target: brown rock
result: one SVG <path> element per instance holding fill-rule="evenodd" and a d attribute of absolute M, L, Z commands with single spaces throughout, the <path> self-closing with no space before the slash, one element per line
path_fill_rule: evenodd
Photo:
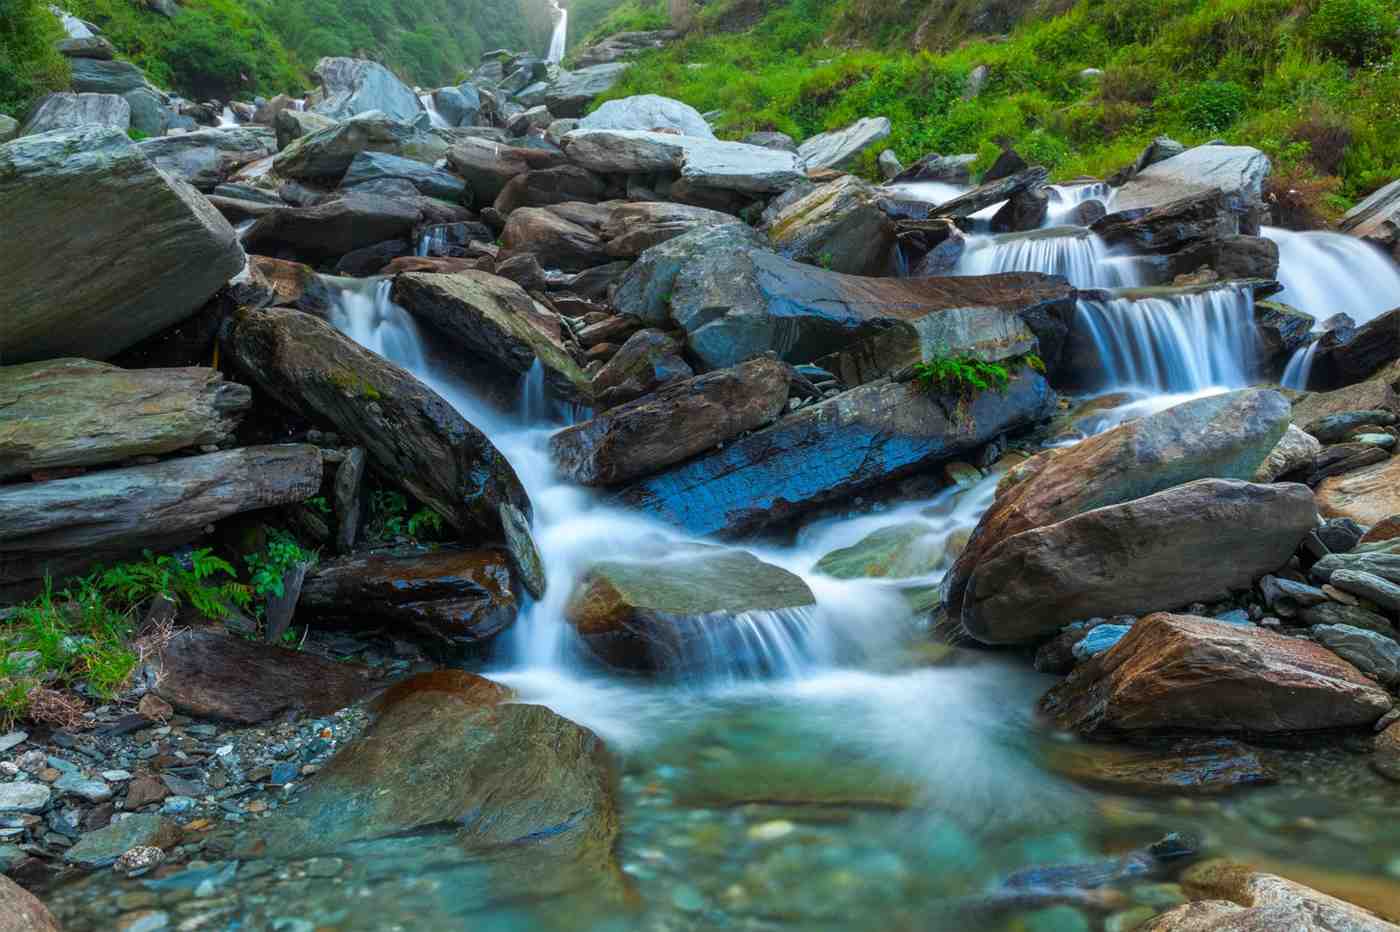
<path fill-rule="evenodd" d="M 154 693 L 145 693 L 138 705 L 138 712 L 147 719 L 153 722 L 166 722 L 173 714 L 173 708 L 166 702 Z"/>
<path fill-rule="evenodd" d="M 1369 725 L 1391 708 L 1392 698 L 1352 666 L 1315 642 L 1285 637 L 1260 628 L 1183 615 L 1155 614 L 1139 621 L 1111 650 L 1078 668 L 1067 680 L 1048 691 L 1039 706 L 1062 728 L 1097 735 L 1183 730 L 1224 733 L 1285 733 Z"/>
<path fill-rule="evenodd" d="M 607 185 L 602 177 L 579 166 L 570 164 L 520 174 L 508 181 L 494 201 L 493 207 L 503 217 L 522 207 L 540 207 L 575 201 L 595 202 L 603 198 Z"/>
<path fill-rule="evenodd" d="M 1361 537 L 1359 544 L 1365 544 L 1381 542 L 1400 538 L 1400 514 L 1395 514 L 1376 523 Z"/>
<path fill-rule="evenodd" d="M 1383 462 L 1324 480 L 1315 490 L 1318 509 L 1323 516 L 1329 518 L 1351 518 L 1363 525 L 1377 525 L 1400 512 L 1400 457 L 1391 457 Z"/>
<path fill-rule="evenodd" d="M 1274 777 L 1252 750 L 1236 741 L 1223 739 L 1183 740 L 1164 747 L 1141 748 L 1102 744 L 1055 745 L 1049 750 L 1048 763 L 1053 770 L 1078 782 L 1118 792 L 1149 794 L 1208 794 L 1224 792 L 1242 786 L 1273 782 Z"/>
<path fill-rule="evenodd" d="M 1393 781 L 1400 782 L 1400 723 L 1395 723 L 1386 728 L 1376 739 L 1373 754 L 1370 761 L 1372 768 L 1383 776 Z"/>
<path fill-rule="evenodd" d="M 0 876 L 0 932 L 63 932 L 58 923 L 39 899 L 7 877 Z"/>
<path fill-rule="evenodd" d="M 318 715 L 329 714 L 361 699 L 375 689 L 366 667 L 339 663 L 308 654 L 206 631 L 188 630 L 174 638 L 161 654 L 157 693 L 183 714 L 252 724 L 292 711 Z"/>
<path fill-rule="evenodd" d="M 1365 381 L 1330 392 L 1308 394 L 1298 401 L 1293 408 L 1293 422 L 1302 425 L 1311 424 L 1326 416 L 1360 410 L 1386 410 L 1400 414 L 1400 361 L 1383 369 Z"/>
<path fill-rule="evenodd" d="M 592 388 L 599 410 L 605 410 L 619 404 L 631 401 L 662 385 L 692 377 L 693 371 L 680 355 L 681 342 L 659 330 L 648 328 L 634 333 L 609 356 L 607 364 L 593 377 Z"/>
<path fill-rule="evenodd" d="M 510 180 L 529 171 L 542 170 L 563 165 L 568 162 L 561 153 L 546 150 L 507 146 L 487 139 L 466 138 L 450 149 L 447 155 L 448 167 L 456 174 L 467 180 L 472 190 L 474 204 L 479 209 L 493 203 Z"/>
<path fill-rule="evenodd" d="M 502 235 L 501 245 L 512 252 L 535 254 L 544 267 L 569 271 L 580 271 L 607 263 L 611 259 L 600 236 L 586 226 L 565 217 L 562 212 L 545 208 L 520 208 L 510 215 Z"/>
<path fill-rule="evenodd" d="M 125 811 L 135 811 L 153 803 L 160 802 L 169 795 L 169 790 L 159 778 L 151 774 L 145 773 L 140 773 L 135 775 L 128 785 L 125 800 Z"/>
<path fill-rule="evenodd" d="M 734 217 L 722 212 L 676 203 L 648 201 L 623 204 L 613 209 L 601 230 L 609 255 L 620 258 L 634 258 L 647 249 L 700 227 L 721 225 L 734 222 Z"/>

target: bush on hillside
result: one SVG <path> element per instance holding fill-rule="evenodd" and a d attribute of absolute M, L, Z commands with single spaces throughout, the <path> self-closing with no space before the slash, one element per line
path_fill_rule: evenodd
<path fill-rule="evenodd" d="M 1234 82 L 1207 80 L 1185 87 L 1176 96 L 1176 103 L 1184 124 L 1190 128 L 1206 132 L 1219 132 L 1227 129 L 1240 119 L 1245 110 L 1246 96 L 1244 88 Z"/>
<path fill-rule="evenodd" d="M 50 13 L 44 0 L 0 0 L 0 112 L 23 118 L 33 100 L 45 93 L 65 87 L 68 82 L 68 68 L 66 62 L 54 49 L 53 42 L 63 35 L 57 19 Z"/>
<path fill-rule="evenodd" d="M 1327 52 L 1353 65 L 1362 65 L 1382 59 L 1390 53 L 1397 26 L 1397 17 L 1385 0 L 1323 0 L 1308 21 L 1308 28 L 1314 42 Z"/>

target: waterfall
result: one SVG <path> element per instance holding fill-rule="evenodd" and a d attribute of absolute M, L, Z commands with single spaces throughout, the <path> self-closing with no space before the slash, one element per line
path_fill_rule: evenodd
<path fill-rule="evenodd" d="M 1248 386 L 1257 355 L 1252 290 L 1227 286 L 1203 292 L 1167 293 L 1135 292 L 1102 300 L 1082 299 L 1077 303 L 1076 329 L 1092 343 L 1101 367 L 1103 389 L 1141 390 L 1151 393 L 1193 393 L 1215 388 L 1235 388 Z"/>
<path fill-rule="evenodd" d="M 419 95 L 419 100 L 424 110 L 429 116 L 433 128 L 451 128 L 446 119 L 441 115 L 436 106 L 432 93 L 424 93 Z"/>
<path fill-rule="evenodd" d="M 1311 371 L 1320 341 L 1314 340 L 1294 352 L 1287 365 L 1280 381 L 1280 387 L 1299 390 L 1306 390 L 1310 379 Z"/>
<path fill-rule="evenodd" d="M 1065 225 L 1071 213 L 1081 204 L 1089 200 L 1098 200 L 1107 207 L 1112 200 L 1114 189 L 1104 182 L 1093 182 L 1081 184 L 1049 186 L 1052 196 L 1045 221 L 1042 226 L 1046 228 Z"/>
<path fill-rule="evenodd" d="M 557 64 L 561 62 L 564 56 L 566 49 L 568 22 L 568 10 L 556 0 L 551 0 L 556 16 L 555 23 L 546 60 L 549 64 Z"/>
<path fill-rule="evenodd" d="M 1129 287 L 1140 283 L 1135 258 L 1130 256 L 1113 256 L 1100 239 L 1085 228 L 1069 226 L 1024 233 L 970 237 L 954 272 L 958 275 L 980 275 L 1018 271 L 1031 271 L 1065 276 L 1072 286 L 1082 288 L 1106 288 Z"/>
<path fill-rule="evenodd" d="M 1379 249 L 1355 237 L 1325 232 L 1294 232 L 1265 226 L 1262 234 L 1279 245 L 1279 280 L 1285 289 L 1273 298 L 1307 313 L 1320 321 L 1339 313 L 1346 313 L 1361 325 L 1400 304 L 1400 268 Z"/>
<path fill-rule="evenodd" d="M 230 107 L 226 105 L 222 109 L 219 120 L 218 128 L 226 128 L 237 127 L 239 123 L 235 114 Z"/>

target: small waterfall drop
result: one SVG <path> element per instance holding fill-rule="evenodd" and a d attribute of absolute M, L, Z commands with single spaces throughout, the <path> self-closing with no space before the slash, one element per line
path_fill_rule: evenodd
<path fill-rule="evenodd" d="M 1092 342 L 1101 366 L 1103 389 L 1178 394 L 1247 386 L 1254 371 L 1257 352 L 1252 290 L 1226 286 L 1202 292 L 1156 294 L 1139 292 L 1102 299 L 1082 299 L 1077 303 L 1076 328 Z"/>
<path fill-rule="evenodd" d="M 1265 226 L 1262 234 L 1279 245 L 1279 280 L 1284 288 L 1274 299 L 1310 314 L 1320 322 L 1338 313 L 1347 313 L 1359 326 L 1400 304 L 1400 267 L 1377 248 L 1355 237 L 1326 232 L 1296 232 Z"/>
<path fill-rule="evenodd" d="M 556 0 L 551 0 L 555 13 L 555 23 L 546 59 L 547 63 L 556 64 L 562 62 L 566 49 L 568 25 L 568 10 Z"/>
<path fill-rule="evenodd" d="M 230 107 L 226 105 L 222 109 L 219 120 L 218 128 L 229 128 L 236 127 L 240 125 L 234 112 Z"/>
<path fill-rule="evenodd" d="M 1298 390 L 1307 390 L 1312 368 L 1319 345 L 1319 341 L 1315 340 L 1296 350 L 1289 360 L 1280 381 L 1280 387 Z"/>
<path fill-rule="evenodd" d="M 449 124 L 445 118 L 441 115 L 436 106 L 432 93 L 424 93 L 419 95 L 419 100 L 424 110 L 429 116 L 433 128 L 450 128 Z"/>
<path fill-rule="evenodd" d="M 1107 288 L 1130 287 L 1140 283 L 1135 257 L 1113 256 L 1099 238 L 1084 228 L 1070 226 L 1050 228 L 1035 232 L 971 237 L 955 269 L 956 275 L 980 275 L 1019 271 L 1062 275 L 1076 288 Z"/>
<path fill-rule="evenodd" d="M 1107 207 L 1112 200 L 1114 189 L 1104 182 L 1092 182 L 1083 184 L 1063 185 L 1052 185 L 1048 188 L 1053 192 L 1043 227 L 1047 228 L 1061 226 L 1068 224 L 1075 209 L 1085 202 L 1091 200 L 1098 200 Z"/>

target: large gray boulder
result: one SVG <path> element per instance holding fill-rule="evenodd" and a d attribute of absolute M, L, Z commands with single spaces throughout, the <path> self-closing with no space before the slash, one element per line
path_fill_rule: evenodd
<path fill-rule="evenodd" d="M 338 182 L 361 152 L 377 152 L 415 160 L 430 165 L 445 157 L 453 139 L 441 131 L 420 129 L 407 122 L 396 119 L 382 112 L 368 112 L 299 138 L 278 153 L 273 164 L 275 173 L 284 178 Z"/>
<path fill-rule="evenodd" d="M 275 140 L 269 130 L 253 127 L 203 129 L 194 132 L 142 141 L 137 146 L 157 167 L 170 174 L 185 180 L 201 191 L 210 192 L 243 166 L 272 155 L 276 152 Z"/>
<path fill-rule="evenodd" d="M 831 501 L 844 501 L 870 487 L 968 453 L 1002 434 L 1047 418 L 1055 405 L 1055 394 L 1041 375 L 1025 368 L 1013 377 L 1004 392 L 984 391 L 965 401 L 942 397 L 914 383 L 877 382 L 857 388 L 785 416 L 774 425 L 741 438 L 720 449 L 618 489 L 615 499 L 694 535 L 739 536 L 782 522 Z"/>
<path fill-rule="evenodd" d="M 129 91 L 148 86 L 144 73 L 135 65 L 125 61 L 114 61 L 86 58 L 70 59 L 71 85 L 75 92 L 123 95 Z"/>
<path fill-rule="evenodd" d="M 590 102 L 612 88 L 630 66 L 626 63 L 612 63 L 577 69 L 571 72 L 562 70 L 546 91 L 544 103 L 552 114 L 558 117 L 582 117 Z"/>
<path fill-rule="evenodd" d="M 476 205 L 485 206 L 494 203 L 509 183 L 519 176 L 530 173 L 570 167 L 562 154 L 555 151 L 506 145 L 489 139 L 469 137 L 457 140 L 446 156 L 449 168 L 467 181 L 473 193 L 473 200 Z"/>
<path fill-rule="evenodd" d="M 602 174 L 679 173 L 683 181 L 696 187 L 755 195 L 775 193 L 783 190 L 804 177 L 796 154 L 739 143 L 653 132 L 632 130 L 576 129 L 563 137 L 564 148 L 571 161 Z"/>
<path fill-rule="evenodd" d="M 646 94 L 608 101 L 579 122 L 578 129 L 639 130 L 645 131 L 672 130 L 683 136 L 707 139 L 716 138 L 709 125 L 697 110 L 677 100 L 652 94 Z"/>
<path fill-rule="evenodd" d="M 188 317 L 242 268 L 245 260 L 234 229 L 199 193 L 162 172 L 118 129 L 89 126 L 21 138 L 0 147 L 0 229 L 25 233 L 6 237 L 5 260 L 0 265 L 0 356 L 9 364 L 64 355 L 104 359 Z"/>
<path fill-rule="evenodd" d="M 890 272 L 896 230 L 895 225 L 880 205 L 879 193 L 875 187 L 854 176 L 849 175 L 822 186 L 781 210 L 766 226 L 775 251 L 788 258 L 847 274 L 879 276 Z"/>
<path fill-rule="evenodd" d="M 289 254 L 302 261 L 316 262 L 337 259 L 355 250 L 396 239 L 408 240 L 419 218 L 417 207 L 400 199 L 356 192 L 308 207 L 273 207 L 263 214 L 244 235 L 243 242 L 250 252 L 285 257 Z"/>
<path fill-rule="evenodd" d="M 1233 199 L 1248 205 L 1262 204 L 1264 183 L 1272 168 L 1265 153 L 1251 147 L 1206 145 L 1190 149 L 1146 167 L 1116 191 L 1112 207 L 1115 213 L 1164 205 L 1183 198 L 1217 189 Z"/>
<path fill-rule="evenodd" d="M 466 183 L 459 177 L 420 161 L 381 152 L 359 152 L 353 159 L 341 182 L 342 189 L 351 189 L 360 184 L 387 179 L 401 179 L 409 182 L 421 194 L 459 204 L 469 193 Z"/>
<path fill-rule="evenodd" d="M 125 131 L 131 126 L 131 110 L 127 100 L 114 94 L 61 92 L 48 95 L 34 108 L 19 134 L 24 136 L 72 128 L 86 124 L 93 124 Z"/>
<path fill-rule="evenodd" d="M 379 111 L 396 120 L 411 122 L 422 109 L 418 96 L 381 64 L 367 60 L 339 57 L 321 58 L 313 73 L 324 90 L 324 97 L 309 109 L 315 112 L 340 120 L 346 120 L 366 112 Z"/>
<path fill-rule="evenodd" d="M 481 96 L 475 87 L 468 82 L 456 87 L 444 87 L 433 92 L 434 104 L 440 115 L 453 127 L 471 127 L 476 125 L 482 106 Z"/>
<path fill-rule="evenodd" d="M 985 552 L 973 571 L 961 612 L 962 626 L 977 640 L 990 644 L 1028 643 L 1051 635 L 1072 621 L 1174 609 L 1199 601 L 1212 602 L 1251 587 L 1256 580 L 1286 564 L 1305 535 L 1317 524 L 1316 509 L 1310 490 L 1301 484 L 1253 484 L 1236 480 L 1202 479 L 1134 500 L 1085 512 L 1060 522 L 1013 535 Z"/>
<path fill-rule="evenodd" d="M 808 139 L 797 150 L 798 156 L 804 168 L 809 171 L 824 169 L 849 169 L 868 150 L 889 137 L 892 127 L 888 117 L 862 118 L 844 129 L 821 134 Z"/>
<path fill-rule="evenodd" d="M 125 92 L 122 96 L 131 109 L 131 129 L 150 137 L 163 136 L 169 129 L 186 122 L 181 128 L 190 129 L 194 127 L 193 121 L 181 118 L 167 104 L 164 96 L 152 88 L 143 86 Z"/>
<path fill-rule="evenodd" d="M 678 272 L 690 263 L 707 255 L 762 247 L 764 241 L 753 228 L 741 222 L 733 221 L 726 224 L 695 229 L 645 250 L 629 268 L 620 281 L 613 302 L 618 312 L 650 325 L 668 325 L 670 306 Z"/>

